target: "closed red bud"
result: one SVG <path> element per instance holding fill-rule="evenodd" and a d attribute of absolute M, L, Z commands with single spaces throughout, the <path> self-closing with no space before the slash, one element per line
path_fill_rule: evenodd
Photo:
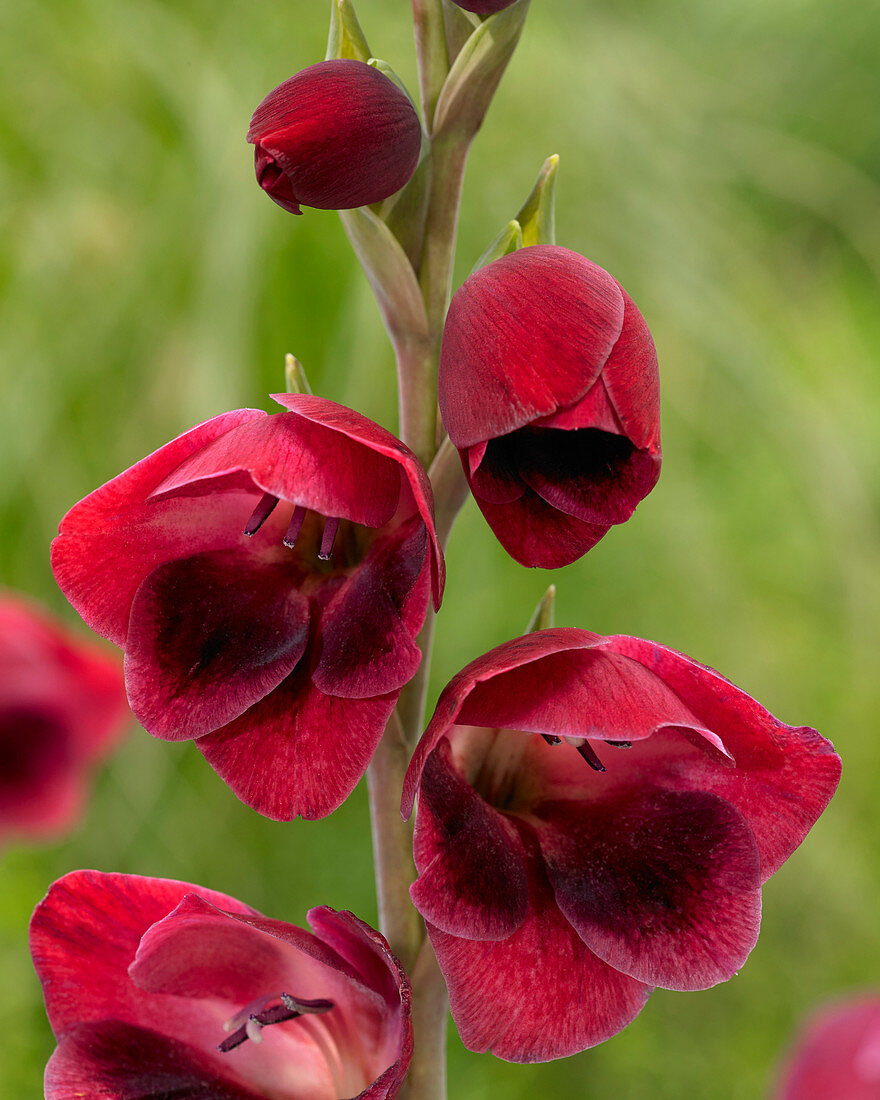
<path fill-rule="evenodd" d="M 255 145 L 255 170 L 258 183 L 276 203 L 294 214 L 301 214 L 300 204 L 321 209 L 348 209 L 379 202 L 402 188 L 410 180 L 419 158 L 422 126 L 408 96 L 380 71 L 358 60 L 334 60 L 318 63 L 294 75 L 270 93 L 255 111 L 246 140 Z"/>

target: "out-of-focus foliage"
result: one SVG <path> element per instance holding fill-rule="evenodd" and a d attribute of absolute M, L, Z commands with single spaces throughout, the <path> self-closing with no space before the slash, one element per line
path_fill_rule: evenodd
<path fill-rule="evenodd" d="M 472 153 L 463 208 L 458 282 L 524 199 L 545 156 L 560 153 L 556 239 L 608 268 L 638 301 L 661 353 L 665 466 L 656 491 L 581 562 L 550 577 L 517 568 L 470 505 L 451 539 L 447 596 L 439 624 L 433 691 L 473 656 L 520 631 L 550 579 L 558 584 L 558 623 L 658 638 L 723 671 L 787 722 L 811 724 L 833 739 L 845 762 L 840 794 L 804 846 L 766 888 L 763 938 L 740 977 L 706 994 L 658 993 L 630 1029 L 601 1048 L 553 1065 L 515 1068 L 451 1045 L 451 1094 L 458 1100 L 494 1097 L 754 1098 L 762 1093 L 789 1032 L 810 1003 L 877 976 L 880 881 L 877 713 L 880 437 L 880 155 L 875 114 L 880 95 L 880 13 L 862 0 L 592 0 L 536 0 L 520 47 Z M 392 362 L 375 306 L 332 212 L 289 217 L 258 191 L 244 134 L 254 105 L 283 78 L 322 57 L 327 33 L 322 3 L 216 5 L 203 0 L 37 0 L 0 7 L 0 468 L 0 578 L 69 614 L 48 573 L 47 546 L 58 519 L 76 499 L 191 424 L 235 405 L 266 405 L 266 392 L 282 388 L 285 351 L 302 359 L 314 389 L 395 427 Z M 7 850 L 0 864 L 1 1096 L 33 1098 L 52 1042 L 25 947 L 26 918 L 52 878 L 80 866 L 185 878 L 238 896 L 272 915 L 301 924 L 307 906 L 328 903 L 376 920 L 363 790 L 329 821 L 278 826 L 241 807 L 191 746 L 163 744 L 135 734 L 107 768 L 80 831 L 57 848 Z M 407 3 L 361 0 L 358 11 L 371 45 L 416 88 Z"/>

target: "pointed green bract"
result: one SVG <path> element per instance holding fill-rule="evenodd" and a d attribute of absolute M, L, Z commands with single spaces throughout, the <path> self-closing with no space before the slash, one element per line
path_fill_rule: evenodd
<path fill-rule="evenodd" d="M 331 0 L 331 11 L 330 26 L 326 56 L 326 60 L 357 60 L 368 62 L 372 54 L 357 17 L 351 0 Z"/>
<path fill-rule="evenodd" d="M 516 217 L 522 229 L 522 243 L 524 247 L 541 244 L 555 244 L 555 195 L 557 171 L 559 159 L 558 155 L 553 154 L 544 162 L 533 190 Z"/>
<path fill-rule="evenodd" d="M 288 353 L 285 357 L 285 372 L 286 392 L 294 394 L 313 394 L 302 364 L 296 357 Z"/>
<path fill-rule="evenodd" d="M 433 120 L 433 136 L 453 136 L 462 141 L 470 141 L 481 125 L 494 93 L 519 40 L 529 8 L 530 0 L 518 0 L 513 5 L 489 17 L 477 27 L 464 44 L 451 68 L 439 97 Z"/>
<path fill-rule="evenodd" d="M 555 608 L 556 586 L 551 584 L 538 604 L 526 629 L 525 634 L 552 628 L 555 624 Z"/>
<path fill-rule="evenodd" d="M 485 250 L 472 269 L 471 274 L 497 259 L 523 247 L 523 232 L 518 220 L 514 219 L 501 231 Z"/>

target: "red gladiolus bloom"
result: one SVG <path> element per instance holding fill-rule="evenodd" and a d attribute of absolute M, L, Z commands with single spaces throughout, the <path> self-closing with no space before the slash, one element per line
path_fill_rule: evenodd
<path fill-rule="evenodd" d="M 839 780 L 840 762 L 829 743 L 812 729 L 786 726 L 716 673 L 658 644 L 623 636 L 603 637 L 581 630 L 555 628 L 508 642 L 468 665 L 446 688 L 408 771 L 402 808 L 408 814 L 419 791 L 414 853 L 419 876 L 410 893 L 425 920 L 449 989 L 452 1012 L 466 1047 L 514 1061 L 539 1061 L 569 1055 L 611 1037 L 638 1015 L 654 985 L 677 990 L 703 989 L 733 976 L 757 942 L 762 884 L 793 853 L 828 802 Z"/>
<path fill-rule="evenodd" d="M 377 203 L 401 189 L 411 177 L 418 162 L 421 143 L 421 124 L 409 98 L 394 82 L 376 69 L 358 60 L 335 60 L 318 63 L 294 75 L 270 93 L 255 110 L 246 141 L 255 145 L 255 169 L 258 183 L 276 203 L 292 213 L 301 214 L 300 204 L 322 209 L 346 209 Z"/>
<path fill-rule="evenodd" d="M 474 273 L 455 293 L 445 324 L 440 361 L 440 407 L 450 439 L 458 449 L 471 490 L 493 532 L 511 556 L 523 565 L 553 568 L 570 564 L 591 548 L 614 525 L 624 522 L 656 482 L 660 471 L 659 388 L 656 352 L 644 319 L 621 286 L 608 273 L 579 254 L 558 246 L 533 246 L 506 255 Z"/>
<path fill-rule="evenodd" d="M 811 1019 L 797 1042 L 789 1058 L 777 1094 L 778 1100 L 876 1100 L 880 1095 L 880 994 L 876 992 L 855 997 L 824 1009 Z"/>
<path fill-rule="evenodd" d="M 3 594 L 0 598 L 0 838 L 12 834 L 41 838 L 61 832 L 72 824 L 80 812 L 87 774 L 92 766 L 122 735 L 128 715 L 121 670 L 115 660 L 73 636 L 34 607 L 15 597 Z"/>
<path fill-rule="evenodd" d="M 398 1092 L 412 1055 L 411 986 L 382 936 L 350 913 L 319 906 L 308 913 L 312 933 L 281 921 L 269 919 L 232 897 L 178 881 L 76 870 L 55 883 L 35 911 L 30 932 L 31 951 L 44 992 L 49 1020 L 59 1042 L 44 1075 L 46 1100 L 100 1097 L 109 1100 L 141 1100 L 145 1097 L 209 1097 L 213 1100 L 385 1100 Z"/>
<path fill-rule="evenodd" d="M 416 458 L 394 436 L 366 418 L 325 399 L 306 395 L 278 395 L 275 399 L 290 411 L 273 415 L 246 409 L 223 414 L 186 432 L 85 498 L 64 517 L 52 549 L 53 570 L 61 589 L 91 627 L 125 649 L 125 678 L 132 709 L 149 732 L 168 741 L 195 738 L 198 748 L 243 802 L 274 819 L 326 816 L 347 797 L 367 767 L 402 686 L 413 676 L 422 658 L 414 639 L 424 620 L 431 587 L 439 604 L 444 564 L 434 531 L 430 483 Z"/>

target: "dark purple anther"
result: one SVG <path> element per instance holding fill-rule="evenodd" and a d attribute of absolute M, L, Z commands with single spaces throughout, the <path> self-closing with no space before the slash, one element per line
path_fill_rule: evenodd
<path fill-rule="evenodd" d="M 607 740 L 604 742 L 608 745 L 613 747 L 628 748 L 632 747 L 632 742 L 624 740 Z"/>
<path fill-rule="evenodd" d="M 279 498 L 269 493 L 264 493 L 250 517 L 244 529 L 244 534 L 248 536 L 254 535 L 260 528 L 278 503 Z"/>
<path fill-rule="evenodd" d="M 296 506 L 286 533 L 283 540 L 283 544 L 289 548 L 293 548 L 302 527 L 306 514 L 307 509 L 302 506 Z"/>
<path fill-rule="evenodd" d="M 541 734 L 541 736 L 546 743 L 550 745 L 557 745 L 561 743 L 562 738 L 554 735 L 545 734 Z"/>
<path fill-rule="evenodd" d="M 330 517 L 326 520 L 319 552 L 318 556 L 320 560 L 329 560 L 331 556 L 335 539 L 339 524 L 339 519 Z"/>
<path fill-rule="evenodd" d="M 589 740 L 584 740 L 581 744 L 577 745 L 577 751 L 594 771 L 601 772 L 605 772 L 606 768 L 598 757 Z"/>
<path fill-rule="evenodd" d="M 331 1010 L 334 1006 L 334 1002 L 324 999 L 308 1000 L 298 999 L 284 992 L 263 997 L 248 1005 L 224 1024 L 224 1030 L 233 1032 L 217 1046 L 218 1051 L 226 1053 L 238 1047 L 248 1039 L 255 1043 L 262 1042 L 261 1031 L 263 1027 L 291 1020 L 305 1014 L 320 1014 Z M 281 1004 L 270 1004 L 280 1000 Z"/>

